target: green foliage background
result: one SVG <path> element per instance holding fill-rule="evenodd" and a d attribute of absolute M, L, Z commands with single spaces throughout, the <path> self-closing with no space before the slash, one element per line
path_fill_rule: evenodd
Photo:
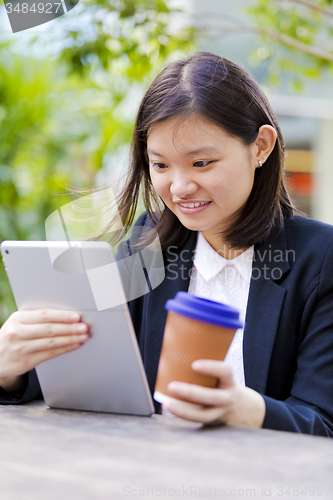
<path fill-rule="evenodd" d="M 69 15 L 50 22 L 55 35 L 37 36 L 24 48 L 17 46 L 24 39 L 13 35 L 5 41 L 0 39 L 0 240 L 45 239 L 44 223 L 50 213 L 73 199 L 67 187 L 85 189 L 93 186 L 97 174 L 102 168 L 108 155 L 118 152 L 130 142 L 134 120 L 133 103 L 139 103 L 145 89 L 166 61 L 194 50 L 201 31 L 190 26 L 177 28 L 175 21 L 176 10 L 171 10 L 163 0 L 82 0 Z M 320 78 L 333 72 L 333 0 L 253 0 L 246 12 L 251 23 L 247 26 L 240 25 L 239 30 L 246 29 L 257 33 L 259 50 L 255 50 L 255 56 L 269 64 L 269 83 L 277 85 L 288 71 L 292 75 L 294 88 L 298 91 L 308 78 Z M 0 324 L 16 309 L 2 262 L 0 262 Z"/>
<path fill-rule="evenodd" d="M 169 58 L 187 54 L 194 46 L 195 33 L 191 27 L 174 28 L 176 10 L 170 10 L 162 0 L 93 0 L 79 5 L 72 11 L 71 24 L 66 17 L 54 20 L 55 37 L 49 36 L 46 47 L 42 47 L 40 38 L 36 36 L 30 43 L 26 54 L 38 53 L 38 57 L 19 55 L 15 39 L 0 44 L 0 240 L 45 240 L 44 223 L 49 214 L 72 199 L 67 187 L 83 189 L 92 187 L 97 172 L 102 168 L 105 155 L 117 151 L 122 146 L 129 144 L 132 132 L 134 115 L 128 112 L 133 96 L 138 101 L 151 80 Z M 0 325 L 16 309 L 2 261 L 0 264 Z M 58 47 L 57 51 L 47 51 L 53 47 Z M 46 50 L 33 50 L 38 46 Z"/>
<path fill-rule="evenodd" d="M 333 69 L 333 0 L 255 0 L 245 9 L 252 26 L 259 36 L 259 50 L 255 50 L 252 57 L 269 63 L 269 70 L 268 83 L 272 85 L 279 85 L 288 73 L 292 79 L 293 90 L 299 91 L 304 89 L 308 80 L 318 80 L 325 76 L 332 77 Z"/>

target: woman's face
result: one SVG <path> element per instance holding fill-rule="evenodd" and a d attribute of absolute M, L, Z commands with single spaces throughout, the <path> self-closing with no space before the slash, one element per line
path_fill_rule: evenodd
<path fill-rule="evenodd" d="M 257 147 L 250 148 L 243 145 L 241 141 L 227 135 L 219 126 L 209 123 L 198 115 L 194 115 L 179 124 L 179 118 L 173 118 L 157 124 L 152 127 L 148 135 L 148 151 L 151 181 L 156 192 L 162 199 L 166 205 L 177 217 L 184 226 L 190 230 L 201 231 L 207 240 L 216 250 L 216 238 L 218 233 L 234 222 L 239 212 L 245 204 L 253 187 L 255 169 L 258 165 L 257 156 Z"/>

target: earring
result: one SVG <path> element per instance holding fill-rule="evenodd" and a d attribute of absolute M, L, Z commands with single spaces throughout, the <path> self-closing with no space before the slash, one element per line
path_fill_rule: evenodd
<path fill-rule="evenodd" d="M 261 168 L 263 164 L 261 160 L 259 160 L 258 164 L 259 162 L 259 168 Z"/>

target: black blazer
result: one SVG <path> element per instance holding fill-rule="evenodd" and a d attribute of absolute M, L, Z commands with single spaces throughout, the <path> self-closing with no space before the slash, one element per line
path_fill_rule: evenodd
<path fill-rule="evenodd" d="M 263 427 L 274 429 L 320 435 L 333 436 L 333 227 L 304 217 L 296 216 L 285 222 L 285 227 L 279 234 L 272 232 L 266 242 L 255 245 L 252 272 L 244 333 L 243 349 L 245 384 L 264 396 L 266 406 L 266 414 Z M 182 248 L 170 247 L 164 251 L 165 279 L 159 286 L 143 296 L 128 303 L 151 391 L 153 394 L 167 313 L 164 307 L 165 302 L 179 291 L 188 289 L 197 236 L 197 232 L 191 231 Z M 1 392 L 0 403 L 21 403 L 41 395 L 34 370 L 29 375 L 29 382 L 25 393 L 15 395 Z M 119 247 L 118 258 L 122 259 L 135 250 L 130 239 Z M 144 212 L 135 225 L 152 226 L 152 222 Z"/>

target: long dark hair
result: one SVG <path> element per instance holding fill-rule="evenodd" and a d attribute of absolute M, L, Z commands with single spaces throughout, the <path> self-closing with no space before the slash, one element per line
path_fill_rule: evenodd
<path fill-rule="evenodd" d="M 151 127 L 155 124 L 176 116 L 184 119 L 194 114 L 198 114 L 210 122 L 219 126 L 228 134 L 242 141 L 243 145 L 250 146 L 255 142 L 260 126 L 267 124 L 273 126 L 277 133 L 277 139 L 274 149 L 262 167 L 255 170 L 254 184 L 248 199 L 236 222 L 223 233 L 223 237 L 233 248 L 246 248 L 266 239 L 273 228 L 283 229 L 284 217 L 291 218 L 295 210 L 286 190 L 284 179 L 284 144 L 282 134 L 273 112 L 263 92 L 250 74 L 232 62 L 217 55 L 206 52 L 196 52 L 184 60 L 169 63 L 155 79 L 143 98 L 136 118 L 131 151 L 131 164 L 127 183 L 118 201 L 118 207 L 124 226 L 130 226 L 133 222 L 141 191 L 146 210 L 150 217 L 156 224 L 162 248 L 172 245 L 180 246 L 186 239 L 188 231 L 173 213 L 162 201 L 155 192 L 150 179 L 147 151 L 147 136 Z"/>

